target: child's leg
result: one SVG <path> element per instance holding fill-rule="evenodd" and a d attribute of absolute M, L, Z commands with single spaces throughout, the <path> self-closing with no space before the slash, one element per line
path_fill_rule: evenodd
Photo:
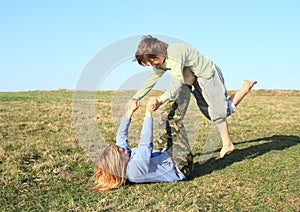
<path fill-rule="evenodd" d="M 204 101 L 207 105 L 207 110 L 208 116 L 206 116 L 216 124 L 222 140 L 222 148 L 220 154 L 221 157 L 224 157 L 225 154 L 233 150 L 234 146 L 232 142 L 229 135 L 227 121 L 226 122 L 228 105 L 227 98 L 227 91 L 224 84 L 224 80 L 221 72 L 218 67 L 214 74 L 210 79 L 198 78 L 194 84 L 198 84 L 198 88 L 196 85 L 195 88 L 199 90 L 195 91 L 194 92 L 195 97 L 198 98 L 202 97 Z"/>
<path fill-rule="evenodd" d="M 234 146 L 230 138 L 228 127 L 227 121 L 217 124 L 216 125 L 220 133 L 220 134 L 222 141 L 222 147 L 219 154 L 216 158 L 216 160 L 223 158 L 225 155 L 233 151 L 234 150 Z"/>
<path fill-rule="evenodd" d="M 160 136 L 153 141 L 154 147 L 154 149 L 161 150 L 165 148 L 167 148 L 172 145 L 168 142 L 169 132 L 167 132 L 167 121 L 171 119 L 174 115 L 175 114 L 180 115 L 180 121 L 185 118 L 184 117 L 186 112 L 189 104 L 190 98 L 190 92 L 189 88 L 185 85 L 183 85 L 176 100 L 174 101 L 170 101 L 161 106 L 161 114 L 159 122 L 159 125 L 162 130 L 160 133 Z"/>
<path fill-rule="evenodd" d="M 168 141 L 168 152 L 179 169 L 187 178 L 189 178 L 191 174 L 193 165 L 193 158 L 191 152 L 190 146 L 188 141 L 188 137 L 185 131 L 185 129 L 181 118 L 181 114 L 176 100 L 172 106 L 172 108 L 168 116 L 168 121 L 167 119 L 166 125 Z"/>
<path fill-rule="evenodd" d="M 218 124 L 226 121 L 228 104 L 227 101 L 227 91 L 225 86 L 223 77 L 221 72 L 218 68 L 211 78 L 207 79 L 199 77 L 194 84 L 195 89 L 193 93 L 197 101 L 197 103 L 201 111 L 208 119 L 213 121 L 216 124 Z"/>
<path fill-rule="evenodd" d="M 194 90 L 194 94 L 198 93 L 200 95 L 196 96 L 198 102 L 198 98 L 203 99 L 202 101 L 204 101 L 207 106 L 207 111 L 209 119 L 213 121 L 213 122 L 217 124 L 226 121 L 227 115 L 227 110 L 228 106 L 227 99 L 227 91 L 225 86 L 223 77 L 221 72 L 217 67 L 217 69 L 211 78 L 207 79 L 199 77 L 195 83 L 193 83 L 197 85 L 194 88 L 199 90 Z"/>
<path fill-rule="evenodd" d="M 191 151 L 188 141 L 188 137 L 185 131 L 184 126 L 182 120 L 184 116 L 188 106 L 190 97 L 190 90 L 184 85 L 179 94 L 175 102 L 168 102 L 163 109 L 160 126 L 161 124 L 163 131 L 160 137 L 153 142 L 155 148 L 162 150 L 163 148 L 167 148 L 169 154 L 172 158 L 178 167 L 185 175 L 187 178 L 191 174 L 193 162 Z"/>
<path fill-rule="evenodd" d="M 208 112 L 208 107 L 209 107 L 203 96 L 201 86 L 200 88 L 198 81 L 197 83 L 197 79 L 193 84 L 194 87 L 192 88 L 191 86 L 191 89 L 195 88 L 194 89 L 192 92 L 196 100 L 198 107 L 202 113 L 207 119 L 211 120 L 211 119 Z"/>
<path fill-rule="evenodd" d="M 219 155 L 216 159 L 220 159 L 222 158 L 228 153 L 234 150 L 234 146 L 230 139 L 227 122 L 223 122 L 225 123 L 219 124 L 217 126 L 218 128 L 222 139 L 223 145 Z M 234 94 L 229 97 L 229 100 L 236 106 L 241 102 L 244 97 L 248 94 L 251 89 L 257 82 L 258 81 L 254 81 L 244 80 L 242 88 L 240 89 Z"/>
<path fill-rule="evenodd" d="M 229 97 L 229 99 L 236 107 L 241 101 L 248 93 L 257 82 L 258 81 L 254 81 L 244 80 L 242 88 L 240 89 L 234 94 Z"/>

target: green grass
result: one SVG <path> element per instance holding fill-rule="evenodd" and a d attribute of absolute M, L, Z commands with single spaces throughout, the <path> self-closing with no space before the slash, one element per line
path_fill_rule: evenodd
<path fill-rule="evenodd" d="M 192 180 L 188 181 L 169 183 L 133 184 L 104 193 L 87 191 L 93 184 L 92 177 L 95 165 L 86 155 L 80 145 L 75 133 L 72 118 L 72 110 L 73 92 L 64 90 L 52 91 L 16 92 L 0 92 L 0 211 L 7 211 L 141 211 L 295 211 L 300 211 L 300 171 L 299 167 L 300 139 L 300 91 L 254 90 L 240 104 L 236 113 L 228 119 L 232 139 L 235 144 L 236 150 L 222 160 L 216 162 L 213 157 L 203 164 L 198 163 L 202 148 L 205 142 L 210 124 L 202 117 L 199 134 L 193 147 L 193 152 L 195 156 L 195 169 Z M 112 117 L 113 110 L 111 109 L 114 93 L 110 91 L 97 92 L 95 119 L 102 137 L 106 140 L 113 141 L 116 133 L 116 128 Z M 140 131 L 145 101 L 134 117 L 131 130 Z M 158 95 L 154 91 L 151 95 Z"/>

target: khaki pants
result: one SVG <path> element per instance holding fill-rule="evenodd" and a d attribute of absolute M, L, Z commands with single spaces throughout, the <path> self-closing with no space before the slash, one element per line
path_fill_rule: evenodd
<path fill-rule="evenodd" d="M 160 124 L 162 132 L 160 137 L 153 141 L 154 149 L 162 150 L 162 149 L 166 148 L 169 154 L 172 158 L 181 172 L 188 178 L 192 177 L 191 176 L 193 165 L 193 158 L 188 140 L 188 137 L 185 131 L 184 126 L 182 120 L 183 119 L 189 103 L 190 97 L 190 89 L 184 84 L 178 96 L 175 101 L 170 101 L 165 104 L 162 110 Z"/>

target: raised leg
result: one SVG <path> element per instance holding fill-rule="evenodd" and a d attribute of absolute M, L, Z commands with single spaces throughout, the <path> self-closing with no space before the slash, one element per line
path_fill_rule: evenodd
<path fill-rule="evenodd" d="M 216 158 L 216 160 L 221 159 L 227 154 L 228 154 L 234 150 L 234 146 L 232 142 L 231 141 L 229 134 L 227 122 L 224 122 L 220 124 L 217 124 L 218 129 L 220 133 L 220 135 L 222 139 L 222 146 L 221 150 L 219 154 Z M 242 88 L 237 91 L 236 93 L 231 96 L 230 96 L 229 100 L 236 106 L 241 102 L 243 98 L 247 95 L 252 88 L 257 82 L 257 81 L 253 80 L 255 81 L 244 80 Z"/>
<path fill-rule="evenodd" d="M 252 88 L 257 82 L 257 81 L 253 80 L 255 81 L 244 80 L 242 88 L 240 89 L 234 94 L 229 97 L 229 100 L 236 106 L 240 103 L 243 98 L 247 95 Z"/>

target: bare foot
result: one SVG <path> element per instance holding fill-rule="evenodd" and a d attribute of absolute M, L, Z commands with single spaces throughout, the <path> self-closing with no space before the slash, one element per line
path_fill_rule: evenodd
<path fill-rule="evenodd" d="M 251 81 L 247 80 L 244 80 L 243 83 L 243 89 L 247 90 L 248 93 L 257 82 L 256 80 Z"/>
<path fill-rule="evenodd" d="M 229 146 L 223 146 L 219 154 L 215 159 L 216 160 L 217 160 L 221 159 L 225 157 L 225 155 L 230 153 L 234 150 L 234 146 L 232 142 Z"/>

